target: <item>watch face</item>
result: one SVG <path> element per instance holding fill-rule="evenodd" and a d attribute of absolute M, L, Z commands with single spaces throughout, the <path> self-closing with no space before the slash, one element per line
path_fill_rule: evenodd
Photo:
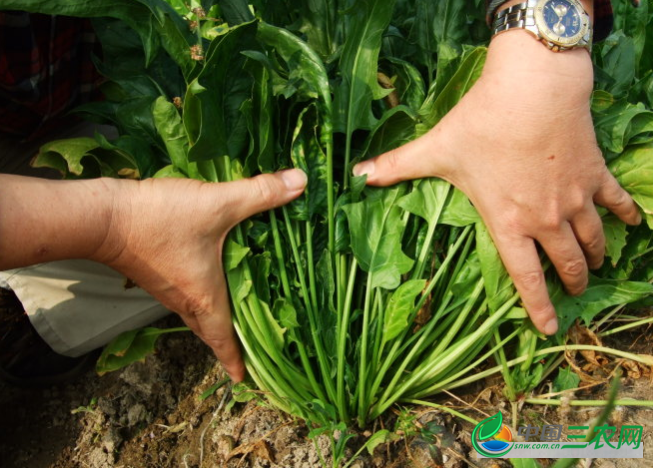
<path fill-rule="evenodd" d="M 565 38 L 574 36 L 581 30 L 581 20 L 579 12 L 576 9 L 568 0 L 552 0 L 544 4 L 543 13 L 544 20 L 548 29 L 558 36 Z"/>
<path fill-rule="evenodd" d="M 564 46 L 572 46 L 578 43 L 583 36 L 587 33 L 589 26 L 589 20 L 587 15 L 576 1 L 572 0 L 546 0 L 538 3 L 535 13 L 536 21 L 541 35 L 548 40 L 556 44 Z"/>

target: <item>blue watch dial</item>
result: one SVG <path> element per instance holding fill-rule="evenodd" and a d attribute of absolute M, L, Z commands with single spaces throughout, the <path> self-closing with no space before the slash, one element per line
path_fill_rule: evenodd
<path fill-rule="evenodd" d="M 547 27 L 556 35 L 562 38 L 567 38 L 575 36 L 581 29 L 581 20 L 578 10 L 567 0 L 552 0 L 547 2 L 543 9 L 543 17 Z"/>

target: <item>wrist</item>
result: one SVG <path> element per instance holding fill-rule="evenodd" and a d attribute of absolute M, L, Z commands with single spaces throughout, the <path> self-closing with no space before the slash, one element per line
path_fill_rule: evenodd
<path fill-rule="evenodd" d="M 483 71 L 483 81 L 492 81 L 492 86 L 510 90 L 546 88 L 552 95 L 564 94 L 569 97 L 577 96 L 584 100 L 589 100 L 593 86 L 593 68 L 590 55 L 582 48 L 556 53 L 549 50 L 527 32 L 522 30 L 516 30 L 495 36 L 489 46 L 487 59 Z"/>
<path fill-rule="evenodd" d="M 98 213 L 97 221 L 103 234 L 89 256 L 90 260 L 96 261 L 111 266 L 124 251 L 131 231 L 131 214 L 132 207 L 131 203 L 139 182 L 128 180 L 101 178 L 92 181 L 103 194 L 102 208 Z"/>

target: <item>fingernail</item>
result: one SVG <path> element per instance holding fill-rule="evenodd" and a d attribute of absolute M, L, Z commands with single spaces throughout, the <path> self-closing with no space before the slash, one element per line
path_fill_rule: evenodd
<path fill-rule="evenodd" d="M 375 163 L 372 161 L 365 161 L 358 164 L 353 168 L 353 172 L 354 176 L 358 176 L 367 175 L 368 177 L 374 174 L 375 170 Z"/>
<path fill-rule="evenodd" d="M 553 335 L 557 332 L 558 328 L 558 322 L 556 318 L 552 318 L 554 319 L 549 320 L 544 327 L 544 333 L 547 335 Z"/>
<path fill-rule="evenodd" d="M 642 220 L 642 217 L 640 212 L 638 210 L 637 214 L 636 221 L 635 221 L 637 225 L 641 224 Z"/>
<path fill-rule="evenodd" d="M 281 177 L 287 189 L 291 191 L 296 191 L 302 189 L 306 186 L 307 182 L 307 176 L 302 170 L 298 169 L 292 169 L 281 172 Z"/>

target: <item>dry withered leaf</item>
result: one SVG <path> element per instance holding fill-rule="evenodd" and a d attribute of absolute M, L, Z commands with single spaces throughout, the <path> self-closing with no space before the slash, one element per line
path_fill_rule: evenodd
<path fill-rule="evenodd" d="M 377 74 L 377 81 L 382 88 L 387 89 L 391 89 L 393 90 L 389 95 L 384 98 L 384 100 L 389 108 L 397 107 L 400 103 L 399 97 L 392 79 L 383 73 L 379 72 Z"/>
<path fill-rule="evenodd" d="M 571 341 L 576 344 L 599 346 L 603 346 L 599 337 L 592 331 L 586 327 L 577 324 L 570 330 L 569 334 Z M 582 365 L 582 370 L 586 372 L 593 372 L 599 369 L 603 369 L 609 362 L 609 359 L 601 353 L 591 350 L 582 350 L 578 352 L 586 359 L 587 363 Z M 566 351 L 567 361 L 574 360 L 576 353 L 575 351 Z M 579 365 L 570 363 L 574 367 L 574 371 L 578 369 Z"/>
<path fill-rule="evenodd" d="M 272 463 L 276 463 L 274 455 L 267 441 L 261 439 L 253 443 L 240 445 L 231 451 L 225 460 L 228 461 L 235 456 L 252 454 L 257 458 L 266 460 Z"/>

